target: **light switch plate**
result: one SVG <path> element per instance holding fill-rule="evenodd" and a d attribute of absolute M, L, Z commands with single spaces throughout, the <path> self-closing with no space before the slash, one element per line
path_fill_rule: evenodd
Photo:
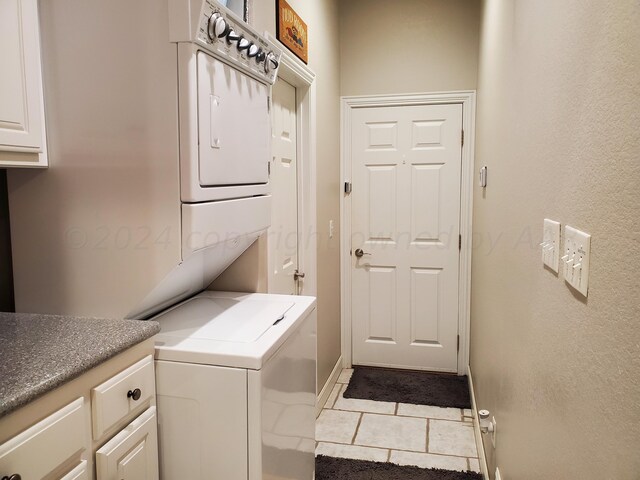
<path fill-rule="evenodd" d="M 543 241 L 541 245 L 542 251 L 542 258 L 543 264 L 547 266 L 554 272 L 559 273 L 559 261 L 561 245 L 560 244 L 560 223 L 549 219 L 544 219 L 543 232 Z"/>
<path fill-rule="evenodd" d="M 588 293 L 589 267 L 590 259 L 590 247 L 591 235 L 576 229 L 570 226 L 565 226 L 564 241 L 564 252 L 561 258 L 563 261 L 563 274 L 565 281 L 579 292 L 586 297 Z"/>

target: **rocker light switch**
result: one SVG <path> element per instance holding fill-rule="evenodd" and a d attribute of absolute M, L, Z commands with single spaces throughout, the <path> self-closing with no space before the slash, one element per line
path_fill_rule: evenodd
<path fill-rule="evenodd" d="M 566 282 L 586 297 L 588 293 L 588 284 L 590 253 L 590 245 L 591 235 L 569 226 L 565 226 L 565 238 L 564 253 L 560 260 L 563 261 L 563 274 Z"/>
<path fill-rule="evenodd" d="M 547 266 L 554 272 L 559 273 L 560 241 L 560 223 L 549 219 L 544 219 L 543 234 L 543 242 L 541 243 L 543 264 Z"/>

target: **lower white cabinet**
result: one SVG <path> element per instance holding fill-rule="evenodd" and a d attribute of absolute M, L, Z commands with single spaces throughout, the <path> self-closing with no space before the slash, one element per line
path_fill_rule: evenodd
<path fill-rule="evenodd" d="M 12 413 L 0 419 L 0 479 L 23 480 L 158 480 L 159 476 L 155 376 L 153 357 L 153 340 L 149 339 L 86 372 L 79 377 Z"/>
<path fill-rule="evenodd" d="M 151 407 L 132 422 L 96 452 L 96 464 L 97 480 L 158 480 L 158 456 L 156 407 Z"/>

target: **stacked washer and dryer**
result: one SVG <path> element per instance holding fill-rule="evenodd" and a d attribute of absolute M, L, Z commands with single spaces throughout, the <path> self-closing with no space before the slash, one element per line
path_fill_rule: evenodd
<path fill-rule="evenodd" d="M 271 202 L 269 186 L 270 132 L 270 87 L 276 79 L 280 50 L 230 11 L 213 0 L 60 0 L 40 2 L 45 104 L 50 169 L 43 171 L 12 171 L 8 174 L 16 311 L 159 320 L 161 327 L 156 352 L 161 478 L 260 480 L 273 479 L 312 480 L 314 468 L 315 377 L 316 373 L 315 298 L 206 291 L 207 286 L 269 227 Z"/>

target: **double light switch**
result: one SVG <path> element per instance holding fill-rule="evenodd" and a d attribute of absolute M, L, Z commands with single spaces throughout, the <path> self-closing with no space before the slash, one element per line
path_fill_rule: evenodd
<path fill-rule="evenodd" d="M 563 256 L 559 258 L 563 263 L 563 274 L 565 281 L 583 295 L 587 297 L 588 289 L 589 263 L 590 257 L 590 245 L 591 235 L 569 226 L 565 226 L 564 237 L 564 247 Z"/>
<path fill-rule="evenodd" d="M 588 292 L 588 284 L 590 253 L 590 235 L 569 226 L 565 226 L 564 233 L 564 247 L 560 243 L 560 223 L 545 218 L 543 230 L 543 241 L 540 245 L 542 249 L 542 261 L 548 268 L 557 273 L 562 271 L 562 275 L 568 284 L 586 297 Z"/>

